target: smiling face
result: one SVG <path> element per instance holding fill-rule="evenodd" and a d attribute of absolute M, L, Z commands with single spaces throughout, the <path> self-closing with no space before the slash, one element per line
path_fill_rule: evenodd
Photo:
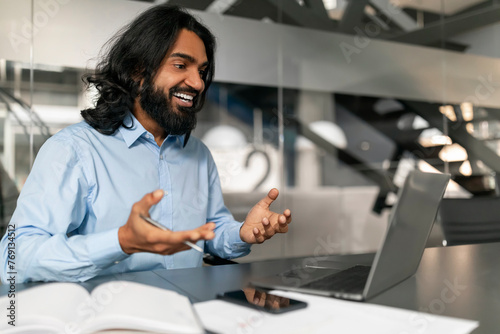
<path fill-rule="evenodd" d="M 204 43 L 194 32 L 184 29 L 179 34 L 175 43 L 167 54 L 154 79 L 154 84 L 140 92 L 139 102 L 141 107 L 151 119 L 155 121 L 167 134 L 182 135 L 192 130 L 196 125 L 196 113 L 201 108 L 200 97 L 205 87 L 203 77 L 208 64 Z"/>

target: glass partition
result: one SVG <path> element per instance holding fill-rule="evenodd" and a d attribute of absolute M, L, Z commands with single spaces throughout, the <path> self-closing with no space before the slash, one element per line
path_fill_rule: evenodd
<path fill-rule="evenodd" d="M 247 260 L 318 253 L 370 251 L 377 247 L 383 234 L 388 211 L 407 172 L 413 168 L 451 173 L 453 180 L 446 196 L 461 197 L 498 195 L 497 174 L 500 170 L 499 116 L 500 98 L 500 25 L 498 21 L 500 0 L 452 1 L 402 1 L 382 0 L 360 1 L 253 0 L 239 1 L 194 1 L 170 0 L 171 4 L 186 6 L 212 29 L 219 39 L 216 76 L 194 134 L 209 147 L 217 164 L 227 205 L 238 220 L 243 220 L 249 209 L 274 186 L 280 189 L 282 195 L 273 207 L 277 212 L 290 207 L 294 213 L 294 225 L 289 233 L 254 248 Z M 116 31 L 152 3 L 144 1 L 112 0 L 105 1 L 55 0 L 0 0 L 0 22 L 3 36 L 0 54 L 0 87 L 2 187 L 2 215 L 6 223 L 38 150 L 46 139 L 63 127 L 81 121 L 79 111 L 92 102 L 81 81 L 81 74 L 93 68 L 101 47 Z"/>
<path fill-rule="evenodd" d="M 34 82 L 32 66 L 33 62 L 33 48 L 31 36 L 33 35 L 31 1 L 21 0 L 15 4 L 11 2 L 2 2 L 0 14 L 2 27 L 2 44 L 0 55 L 0 134 L 1 141 L 0 152 L 0 234 L 4 234 L 6 227 L 15 208 L 18 195 L 26 176 L 29 172 L 30 162 L 34 155 L 32 153 L 33 141 L 31 115 L 31 106 L 33 102 Z M 8 20 L 9 17 L 17 17 L 17 19 Z"/>

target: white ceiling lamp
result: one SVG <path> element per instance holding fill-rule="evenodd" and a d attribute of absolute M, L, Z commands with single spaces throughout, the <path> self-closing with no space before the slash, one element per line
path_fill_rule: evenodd
<path fill-rule="evenodd" d="M 241 130 L 233 126 L 227 125 L 219 125 L 212 128 L 206 132 L 202 139 L 202 140 L 209 148 L 218 149 L 239 149 L 243 148 L 247 145 L 247 141 L 245 136 Z"/>
<path fill-rule="evenodd" d="M 444 105 L 446 106 L 441 106 L 439 107 L 439 111 L 444 115 L 451 121 L 455 122 L 457 119 L 453 106 L 449 105 Z"/>
<path fill-rule="evenodd" d="M 413 129 L 425 129 L 429 127 L 429 123 L 423 118 L 417 115 L 418 116 L 415 116 L 412 126 Z"/>
<path fill-rule="evenodd" d="M 447 145 L 451 145 L 452 141 L 450 137 L 444 135 L 442 132 L 435 128 L 434 128 L 423 130 L 418 139 L 419 144 L 424 147 L 433 147 Z"/>
<path fill-rule="evenodd" d="M 465 102 L 460 105 L 463 120 L 467 122 L 472 121 L 474 117 L 473 107 L 472 103 L 468 102 Z"/>
<path fill-rule="evenodd" d="M 471 194 L 461 186 L 453 180 L 450 180 L 446 190 L 445 197 L 466 198 L 471 197 Z M 424 172 L 433 173 L 442 173 L 437 169 L 431 165 L 427 162 L 423 160 L 418 160 L 418 169 Z"/>
<path fill-rule="evenodd" d="M 323 121 L 318 121 L 310 123 L 309 127 L 312 131 L 320 136 L 324 139 L 329 142 L 336 147 L 344 150 L 347 146 L 347 140 L 345 135 L 342 129 L 336 124 L 332 122 L 321 120 Z"/>
<path fill-rule="evenodd" d="M 337 0 L 323 0 L 323 3 L 326 10 L 332 10 L 336 9 L 338 5 Z"/>
<path fill-rule="evenodd" d="M 459 167 L 459 171 L 462 175 L 467 176 L 471 176 L 472 174 L 472 168 L 469 160 L 467 160 L 462 163 L 463 164 Z"/>
<path fill-rule="evenodd" d="M 399 112 L 405 109 L 404 105 L 398 101 L 393 99 L 379 99 L 374 105 L 374 109 L 378 114 L 383 115 L 394 112 Z"/>
<path fill-rule="evenodd" d="M 443 148 L 439 153 L 439 157 L 442 161 L 449 162 L 464 161 L 468 159 L 468 155 L 466 150 L 461 146 L 456 143 L 451 145 L 443 147 Z"/>
<path fill-rule="evenodd" d="M 397 124 L 397 128 L 404 131 L 405 130 L 411 130 L 426 129 L 429 127 L 429 123 L 424 119 L 421 117 L 417 115 L 411 114 L 406 114 L 402 116 L 398 120 Z"/>
<path fill-rule="evenodd" d="M 323 0 L 324 7 L 328 14 L 328 17 L 334 20 L 341 20 L 345 9 L 347 5 L 347 1 L 345 0 Z"/>
<path fill-rule="evenodd" d="M 467 132 L 471 135 L 474 135 L 475 132 L 474 125 L 473 123 L 468 123 L 466 124 L 466 128 Z"/>

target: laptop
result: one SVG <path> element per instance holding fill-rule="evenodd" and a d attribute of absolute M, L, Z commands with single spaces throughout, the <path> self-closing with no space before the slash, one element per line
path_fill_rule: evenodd
<path fill-rule="evenodd" d="M 250 282 L 253 286 L 261 288 L 294 291 L 327 296 L 350 300 L 362 301 L 370 298 L 401 282 L 415 273 L 419 265 L 428 238 L 438 211 L 439 206 L 450 178 L 450 174 L 426 173 L 414 170 L 408 174 L 403 186 L 398 193 L 398 199 L 389 216 L 388 227 L 382 247 L 376 252 L 371 265 L 364 263 L 354 265 L 330 261 L 326 266 L 316 267 L 297 267 L 277 275 L 256 279 Z"/>

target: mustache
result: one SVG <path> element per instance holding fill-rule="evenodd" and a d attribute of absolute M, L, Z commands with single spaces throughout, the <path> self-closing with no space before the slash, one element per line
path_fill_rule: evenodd
<path fill-rule="evenodd" d="M 196 98 L 198 97 L 200 93 L 199 91 L 189 87 L 180 87 L 176 86 L 171 88 L 170 87 L 169 94 L 171 98 L 174 93 L 185 93 L 194 94 L 194 98 Z"/>

